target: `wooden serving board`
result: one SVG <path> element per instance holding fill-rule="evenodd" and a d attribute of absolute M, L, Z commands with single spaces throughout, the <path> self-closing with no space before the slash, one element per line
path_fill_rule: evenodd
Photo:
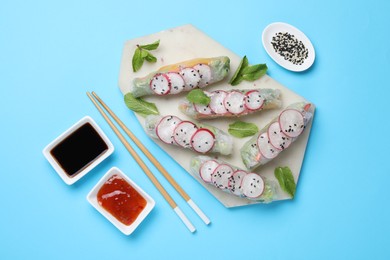
<path fill-rule="evenodd" d="M 226 89 L 233 89 L 272 88 L 281 90 L 283 107 L 305 99 L 279 83 L 267 75 L 254 82 L 243 82 L 233 88 L 228 82 L 240 63 L 241 57 L 232 52 L 192 25 L 186 25 L 127 41 L 124 45 L 119 76 L 119 88 L 124 95 L 129 92 L 134 78 L 144 76 L 158 69 L 163 66 L 195 58 L 223 56 L 228 56 L 231 60 L 231 71 L 227 78 L 217 84 L 207 87 L 207 90 Z M 254 171 L 269 179 L 277 181 L 274 176 L 274 169 L 279 166 L 290 166 L 297 184 L 311 128 L 311 121 L 303 134 L 287 149 L 281 153 L 274 160 Z M 144 97 L 147 101 L 156 103 L 161 115 L 175 115 L 183 119 L 191 119 L 182 114 L 178 109 L 178 103 L 189 92 L 183 92 L 178 95 L 156 96 L 150 96 Z M 145 62 L 141 69 L 133 74 L 132 65 L 132 57 L 137 44 L 148 44 L 160 39 L 160 47 L 152 53 L 158 58 L 157 62 L 153 64 Z M 257 202 L 235 196 L 224 192 L 208 184 L 203 183 L 197 176 L 193 177 L 201 184 L 226 207 L 234 207 L 257 203 Z M 154 139 L 154 141 L 186 170 L 190 174 L 190 161 L 192 157 L 197 155 L 194 151 L 166 144 Z M 283 108 L 274 110 L 263 111 L 239 118 L 244 121 L 255 123 L 260 129 L 281 112 Z M 245 169 L 241 159 L 239 151 L 242 146 L 250 137 L 241 139 L 234 138 L 234 148 L 231 156 L 219 156 L 218 158 L 238 167 Z M 235 117 L 228 119 L 212 119 L 204 122 L 227 132 L 228 125 L 237 120 Z M 277 200 L 289 199 L 289 196 L 280 189 L 277 189 Z M 137 116 L 140 124 L 144 125 L 144 118 Z"/>

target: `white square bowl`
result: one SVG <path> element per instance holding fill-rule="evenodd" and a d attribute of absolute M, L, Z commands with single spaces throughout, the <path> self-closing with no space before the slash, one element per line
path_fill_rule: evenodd
<path fill-rule="evenodd" d="M 87 199 L 89 203 L 105 217 L 116 227 L 123 233 L 126 235 L 130 235 L 140 224 L 142 222 L 155 206 L 155 201 L 143 190 L 126 175 L 122 171 L 116 167 L 113 167 L 104 175 L 90 192 L 87 196 Z M 110 179 L 113 175 L 117 175 L 121 177 L 125 180 L 145 199 L 147 203 L 145 207 L 138 216 L 134 222 L 130 225 L 126 225 L 121 222 L 115 218 L 112 214 L 105 210 L 98 202 L 97 195 L 100 189 L 108 179 Z"/>
<path fill-rule="evenodd" d="M 114 147 L 111 142 L 101 129 L 91 117 L 85 116 L 55 139 L 43 149 L 43 153 L 46 158 L 55 170 L 66 184 L 71 185 L 73 184 L 84 176 L 95 167 L 110 155 L 114 152 Z M 97 132 L 107 146 L 109 148 L 95 159 L 89 165 L 73 176 L 69 176 L 53 156 L 50 152 L 55 147 L 74 132 L 79 128 L 86 123 L 90 123 Z M 77 156 L 77 154 L 74 155 Z"/>

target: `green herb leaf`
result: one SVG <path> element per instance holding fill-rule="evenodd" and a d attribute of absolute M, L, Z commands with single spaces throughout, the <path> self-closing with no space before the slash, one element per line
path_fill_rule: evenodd
<path fill-rule="evenodd" d="M 258 64 L 250 66 L 249 65 L 248 60 L 246 56 L 244 56 L 240 63 L 240 65 L 231 79 L 229 83 L 233 86 L 235 86 L 242 82 L 244 80 L 249 81 L 253 81 L 258 79 L 265 74 L 268 68 L 267 68 L 266 64 Z"/>
<path fill-rule="evenodd" d="M 133 111 L 144 117 L 148 115 L 157 115 L 160 113 L 159 112 L 155 104 L 146 101 L 141 98 L 135 98 L 131 93 L 127 93 L 124 97 L 124 100 L 127 107 Z"/>
<path fill-rule="evenodd" d="M 254 124 L 241 121 L 237 121 L 229 125 L 228 132 L 233 136 L 240 138 L 242 138 L 254 135 L 255 134 L 259 131 L 258 127 Z"/>
<path fill-rule="evenodd" d="M 150 44 L 144 45 L 142 45 L 138 46 L 142 49 L 149 50 L 156 50 L 159 46 L 160 40 L 158 40 Z"/>
<path fill-rule="evenodd" d="M 157 58 L 155 56 L 148 52 L 148 55 L 144 58 L 149 62 L 155 63 L 157 60 Z"/>
<path fill-rule="evenodd" d="M 210 97 L 209 97 L 200 89 L 194 89 L 189 92 L 186 97 L 190 102 L 197 104 L 208 105 L 210 102 Z"/>
<path fill-rule="evenodd" d="M 235 73 L 229 82 L 232 86 L 236 86 L 237 85 L 243 80 L 241 76 L 242 72 L 242 70 L 248 66 L 248 60 L 246 56 L 244 56 L 240 63 L 238 68 L 237 69 Z"/>
<path fill-rule="evenodd" d="M 296 189 L 296 186 L 293 175 L 289 167 L 278 167 L 276 168 L 275 169 L 274 174 L 277 179 L 282 190 L 289 194 L 292 197 L 290 198 L 294 198 Z"/>
<path fill-rule="evenodd" d="M 157 40 L 157 41 L 151 44 L 143 45 L 137 45 L 137 47 L 135 51 L 133 56 L 132 61 L 133 72 L 137 72 L 142 66 L 144 61 L 152 62 L 153 63 L 157 61 L 157 58 L 154 56 L 148 51 L 153 50 L 154 50 L 158 48 L 160 41 L 161 40 Z"/>
<path fill-rule="evenodd" d="M 149 54 L 150 53 L 146 50 L 139 48 L 137 49 L 140 49 L 141 53 L 141 58 L 145 59 Z"/>
<path fill-rule="evenodd" d="M 136 49 L 133 56 L 132 61 L 133 72 L 135 72 L 139 70 L 141 68 L 144 61 L 144 59 L 142 57 L 142 53 L 140 49 L 138 48 L 136 48 Z"/>
<path fill-rule="evenodd" d="M 249 81 L 253 81 L 258 79 L 265 74 L 268 68 L 267 68 L 266 64 L 256 64 L 258 65 L 254 65 L 244 68 L 242 72 L 242 78 L 245 80 Z"/>

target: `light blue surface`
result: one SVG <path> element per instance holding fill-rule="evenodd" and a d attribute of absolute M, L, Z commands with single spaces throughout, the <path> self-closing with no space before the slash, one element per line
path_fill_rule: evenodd
<path fill-rule="evenodd" d="M 390 259 L 390 216 L 389 197 L 390 171 L 388 165 L 389 93 L 390 43 L 389 28 L 390 1 L 241 1 L 234 3 L 203 1 L 160 2 L 156 1 L 3 1 L 0 5 L 0 113 L 1 122 L 0 151 L 1 200 L 0 235 L 0 259 L 267 259 Z M 147 137 L 133 115 L 125 106 L 117 84 L 122 47 L 126 40 L 181 25 L 191 23 L 239 55 L 247 55 L 251 63 L 267 62 L 270 76 L 316 104 L 317 110 L 296 196 L 293 201 L 231 209 L 226 209 Z M 211 219 L 213 223 L 207 227 L 172 189 L 168 189 L 197 228 L 197 232 L 191 235 L 133 160 L 84 93 L 93 90 L 98 93 L 162 162 Z M 111 139 L 116 149 L 112 156 L 73 186 L 66 186 L 44 158 L 41 151 L 54 138 L 85 115 L 91 115 Z M 156 200 L 156 207 L 131 237 L 124 236 L 86 201 L 86 195 L 108 169 L 117 165 Z M 261 34 L 266 25 L 276 21 L 287 22 L 302 30 L 311 40 L 316 50 L 316 61 L 311 69 L 303 73 L 288 72 L 274 63 L 262 47 Z"/>

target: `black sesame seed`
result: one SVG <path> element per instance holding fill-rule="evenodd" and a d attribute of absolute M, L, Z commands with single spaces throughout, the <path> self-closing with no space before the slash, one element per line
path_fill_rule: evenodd
<path fill-rule="evenodd" d="M 286 60 L 296 65 L 303 65 L 304 61 L 308 56 L 308 50 L 301 41 L 295 38 L 295 36 L 290 34 L 286 32 L 286 33 L 279 32 L 275 34 L 272 38 L 271 44 L 276 52 Z"/>

